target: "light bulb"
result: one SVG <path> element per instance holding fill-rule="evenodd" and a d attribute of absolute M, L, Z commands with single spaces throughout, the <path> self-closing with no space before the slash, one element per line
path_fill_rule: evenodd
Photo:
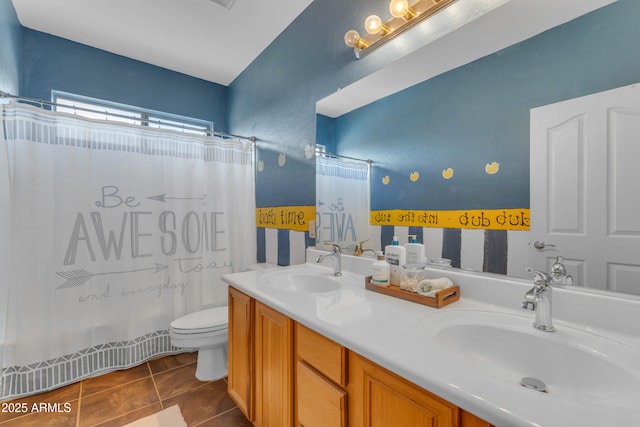
<path fill-rule="evenodd" d="M 393 17 L 397 18 L 401 18 L 405 16 L 409 11 L 409 7 L 408 0 L 391 0 L 389 7 L 390 12 Z"/>
<path fill-rule="evenodd" d="M 359 41 L 360 41 L 360 36 L 358 32 L 354 30 L 350 30 L 345 33 L 344 38 L 345 44 L 350 47 L 355 47 L 357 46 Z"/>
<path fill-rule="evenodd" d="M 368 34 L 375 34 L 379 33 L 382 29 L 383 25 L 380 17 L 376 15 L 371 15 L 365 19 L 365 28 Z"/>

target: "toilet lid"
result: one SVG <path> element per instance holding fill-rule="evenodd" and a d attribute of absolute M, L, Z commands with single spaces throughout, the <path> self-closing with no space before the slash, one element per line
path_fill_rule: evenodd
<path fill-rule="evenodd" d="M 214 308 L 202 310 L 188 314 L 175 320 L 170 324 L 171 328 L 185 330 L 210 329 L 217 327 L 225 327 L 228 323 L 228 306 L 223 306 Z"/>

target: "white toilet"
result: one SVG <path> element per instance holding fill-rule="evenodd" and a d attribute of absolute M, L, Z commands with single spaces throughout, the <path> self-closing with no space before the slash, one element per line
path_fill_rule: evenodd
<path fill-rule="evenodd" d="M 171 343 L 174 347 L 190 349 L 198 349 L 197 367 L 195 377 L 201 381 L 208 381 L 215 380 L 225 377 L 228 371 L 228 306 L 223 306 L 190 313 L 177 319 L 170 323 L 170 335 Z M 260 263 L 248 266 L 247 270 L 257 270 L 277 268 L 276 264 Z"/>
<path fill-rule="evenodd" d="M 198 349 L 197 367 L 195 377 L 201 381 L 208 381 L 220 379 L 227 375 L 228 367 L 227 347 L 228 341 L 228 306 L 224 306 L 203 310 L 188 314 L 173 321 L 170 325 L 170 337 L 172 346 L 180 348 Z"/>

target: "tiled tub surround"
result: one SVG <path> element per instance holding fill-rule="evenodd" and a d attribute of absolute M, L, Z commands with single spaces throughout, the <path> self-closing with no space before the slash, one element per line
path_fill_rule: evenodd
<path fill-rule="evenodd" d="M 339 290 L 339 294 L 305 294 L 276 291 L 261 284 L 261 278 L 270 271 L 240 273 L 224 276 L 231 285 L 308 327 L 460 407 L 497 426 L 569 426 L 640 425 L 640 408 L 622 408 L 612 399 L 603 399 L 602 404 L 588 405 L 578 399 L 571 401 L 554 398 L 552 391 L 546 394 L 507 384 L 461 364 L 421 338 L 418 329 L 426 315 L 439 312 L 435 309 L 364 290 L 364 275 L 369 274 L 373 260 L 343 255 L 342 270 L 361 275 L 363 285 Z M 553 318 L 557 331 L 573 326 L 623 343 L 640 352 L 640 301 L 593 293 L 557 288 L 553 290 Z M 439 310 L 488 310 L 534 318 L 534 312 L 520 309 L 523 296 L 532 287 L 532 282 L 493 274 L 466 272 L 461 269 L 429 269 L 433 277 L 446 276 L 461 287 L 461 300 Z M 305 259 L 315 268 L 325 268 L 329 273 L 332 266 L 318 267 L 315 263 L 316 256 L 324 252 L 309 248 Z M 338 304 L 327 310 L 330 298 L 352 303 L 341 308 Z"/>

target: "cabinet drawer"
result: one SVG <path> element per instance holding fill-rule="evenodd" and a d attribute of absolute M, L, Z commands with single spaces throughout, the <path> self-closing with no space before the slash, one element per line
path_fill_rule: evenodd
<path fill-rule="evenodd" d="M 296 353 L 299 359 L 305 360 L 308 364 L 337 384 L 345 387 L 347 382 L 346 373 L 346 349 L 340 345 L 308 328 L 296 323 Z"/>
<path fill-rule="evenodd" d="M 303 361 L 298 361 L 297 366 L 297 403 L 298 425 L 304 427 L 346 427 L 346 392 L 335 385 L 317 373 Z"/>

